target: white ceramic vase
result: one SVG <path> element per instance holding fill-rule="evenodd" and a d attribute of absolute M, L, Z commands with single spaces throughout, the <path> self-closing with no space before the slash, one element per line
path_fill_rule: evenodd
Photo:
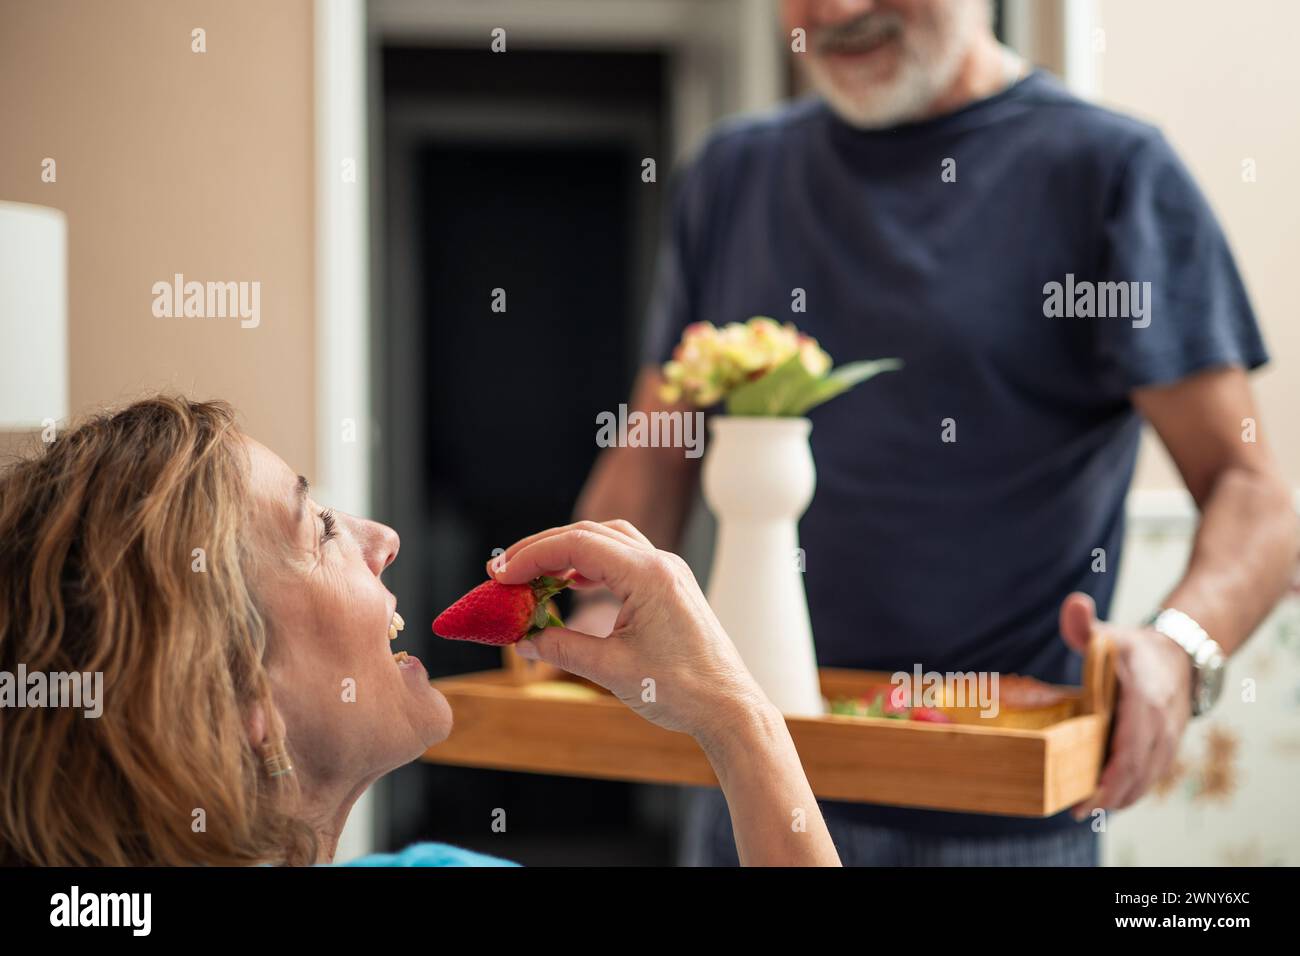
<path fill-rule="evenodd" d="M 802 573 L 803 563 L 799 550 L 797 523 L 813 497 L 816 475 L 808 439 L 812 424 L 807 418 L 714 416 L 710 420 L 710 441 L 703 467 L 703 492 L 718 526 L 707 598 L 760 686 L 783 714 L 816 716 L 824 711 Z"/>

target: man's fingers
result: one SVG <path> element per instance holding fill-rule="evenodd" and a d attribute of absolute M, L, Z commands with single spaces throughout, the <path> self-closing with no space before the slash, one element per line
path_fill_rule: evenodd
<path fill-rule="evenodd" d="M 1153 729 L 1129 706 L 1125 706 L 1122 697 L 1115 718 L 1115 728 L 1110 756 L 1102 772 L 1096 792 L 1087 800 L 1077 804 L 1074 810 L 1074 819 L 1082 819 L 1096 808 L 1115 810 L 1125 807 L 1135 799 L 1134 792 L 1141 781 L 1145 762 L 1149 760 L 1154 741 Z"/>
<path fill-rule="evenodd" d="M 572 569 L 588 581 L 603 584 L 623 601 L 630 594 L 632 575 L 652 560 L 654 552 L 635 547 L 627 538 L 620 535 L 612 537 L 586 529 L 573 529 L 542 537 L 521 549 L 502 564 L 489 563 L 489 573 L 502 584 L 525 583 L 540 575 L 562 573 Z"/>
<path fill-rule="evenodd" d="M 1082 820 L 1097 808 L 1109 809 L 1113 807 L 1113 800 L 1122 784 L 1129 752 L 1133 745 L 1135 729 L 1132 725 L 1132 718 L 1121 699 L 1115 711 L 1110 753 L 1100 775 L 1097 788 L 1090 797 L 1073 808 L 1073 815 L 1076 820 Z"/>
<path fill-rule="evenodd" d="M 526 659 L 544 661 L 572 674 L 591 680 L 608 688 L 621 668 L 623 656 L 629 651 L 623 640 L 597 637 L 562 627 L 548 627 L 532 637 L 523 639 L 515 645 L 516 653 Z"/>
<path fill-rule="evenodd" d="M 1120 807 L 1129 806 L 1141 799 L 1152 786 L 1162 779 L 1174 759 L 1181 734 L 1173 732 L 1167 725 L 1164 712 L 1153 708 L 1146 715 L 1144 725 L 1149 731 L 1149 744 L 1138 764 L 1138 771 L 1129 790 L 1118 797 Z"/>
<path fill-rule="evenodd" d="M 1073 592 L 1063 601 L 1059 616 L 1059 626 L 1062 637 L 1071 648 L 1080 653 L 1085 651 L 1090 640 L 1093 628 L 1096 623 L 1095 603 L 1090 596 L 1082 592 Z"/>
<path fill-rule="evenodd" d="M 1159 732 L 1152 734 L 1151 744 L 1139 766 L 1139 773 L 1132 783 L 1129 791 L 1121 796 L 1121 807 L 1127 807 L 1139 801 L 1156 781 L 1161 773 L 1165 750 Z"/>

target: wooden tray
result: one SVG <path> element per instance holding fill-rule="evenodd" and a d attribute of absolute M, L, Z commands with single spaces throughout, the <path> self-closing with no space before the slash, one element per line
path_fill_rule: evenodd
<path fill-rule="evenodd" d="M 788 717 L 787 723 L 811 785 L 818 798 L 945 810 L 1032 817 L 1050 816 L 1088 797 L 1094 790 L 1105 755 L 1115 691 L 1113 657 L 1109 642 L 1097 633 L 1085 658 L 1083 688 L 1065 688 L 1072 705 L 1063 719 L 1040 728 L 1026 729 L 828 715 L 814 718 Z M 505 669 L 434 680 L 453 708 L 454 727 L 449 739 L 426 752 L 424 759 L 433 763 L 640 782 L 716 786 L 717 780 L 701 750 L 689 736 L 664 730 L 645 721 L 602 690 L 543 665 L 530 665 L 509 652 Z M 861 695 L 870 686 L 888 682 L 887 674 L 827 668 L 821 670 L 822 693 L 829 698 Z"/>

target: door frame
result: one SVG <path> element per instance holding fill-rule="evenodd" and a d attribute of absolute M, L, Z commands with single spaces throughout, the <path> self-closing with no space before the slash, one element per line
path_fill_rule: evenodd
<path fill-rule="evenodd" d="M 316 161 L 315 166 L 316 232 L 316 482 L 322 496 L 355 515 L 373 514 L 378 423 L 375 419 L 375 309 L 381 305 L 371 282 L 383 260 L 383 147 L 378 126 L 380 86 L 378 50 L 385 44 L 424 44 L 487 48 L 493 27 L 506 27 L 508 47 L 659 50 L 670 55 L 670 132 L 675 162 L 688 155 L 713 123 L 726 114 L 768 108 L 780 99 L 785 84 L 776 0 L 445 0 L 432 4 L 417 0 L 314 0 Z M 341 861 L 371 852 L 384 828 L 372 789 L 358 801 L 340 838 L 336 858 Z"/>

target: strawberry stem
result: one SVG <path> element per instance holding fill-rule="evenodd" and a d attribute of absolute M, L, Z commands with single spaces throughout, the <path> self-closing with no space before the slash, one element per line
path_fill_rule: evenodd
<path fill-rule="evenodd" d="M 551 612 L 547 605 L 552 598 L 571 584 L 570 579 L 542 576 L 533 580 L 530 584 L 537 604 L 525 637 L 531 637 L 548 627 L 556 626 L 563 627 L 563 622 L 557 615 Z"/>

